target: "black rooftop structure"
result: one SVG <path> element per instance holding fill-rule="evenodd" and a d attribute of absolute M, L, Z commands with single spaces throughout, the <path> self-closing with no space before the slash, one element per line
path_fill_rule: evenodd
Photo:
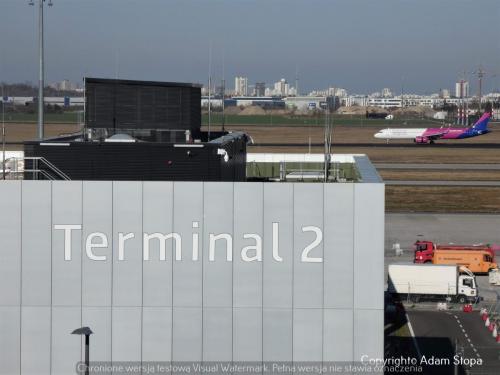
<path fill-rule="evenodd" d="M 107 129 L 109 133 L 116 133 L 135 130 L 175 131 L 182 132 L 187 130 L 195 134 L 199 131 L 201 123 L 201 86 L 196 84 L 165 82 L 137 81 L 112 79 L 90 78 L 84 78 L 85 86 L 85 127 L 92 129 Z"/>
<path fill-rule="evenodd" d="M 201 131 L 201 86 L 196 84 L 105 79 L 99 78 L 85 78 L 85 125 L 81 133 L 37 141 L 25 142 L 25 170 L 32 170 L 25 173 L 25 179 L 57 179 L 64 175 L 73 180 L 141 180 L 228 181 L 244 181 L 246 177 L 246 146 L 249 138 L 242 132 L 232 133 L 217 131 L 205 132 Z M 63 173 L 55 173 L 41 160 L 30 158 L 43 158 Z"/>

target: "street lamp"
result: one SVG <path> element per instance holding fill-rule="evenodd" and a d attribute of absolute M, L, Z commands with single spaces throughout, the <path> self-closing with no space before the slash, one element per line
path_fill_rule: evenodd
<path fill-rule="evenodd" d="M 3 180 L 7 179 L 6 178 L 6 166 L 5 164 L 6 160 L 5 141 L 6 143 L 5 136 L 6 136 L 5 131 L 5 99 L 4 84 L 2 81 L 2 172 Z"/>
<path fill-rule="evenodd" d="M 38 0 L 39 6 L 39 72 L 39 83 L 38 106 L 38 136 L 39 140 L 42 140 L 44 136 L 44 73 L 44 33 L 43 14 L 43 10 L 44 4 L 47 0 Z M 48 0 L 47 4 L 49 7 L 53 6 L 52 0 Z M 35 4 L 34 0 L 30 0 L 28 5 L 34 6 Z"/>
<path fill-rule="evenodd" d="M 82 327 L 80 328 L 75 330 L 70 334 L 80 335 L 84 335 L 85 337 L 85 375 L 89 375 L 89 369 L 90 365 L 89 356 L 89 347 L 90 335 L 93 334 L 92 330 L 88 327 Z"/>

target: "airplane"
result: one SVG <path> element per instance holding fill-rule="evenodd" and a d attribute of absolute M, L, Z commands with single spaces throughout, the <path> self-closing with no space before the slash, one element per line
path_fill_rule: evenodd
<path fill-rule="evenodd" d="M 391 139 L 413 139 L 416 144 L 432 144 L 439 139 L 461 139 L 473 137 L 485 134 L 491 132 L 487 127 L 491 116 L 491 112 L 485 112 L 477 122 L 472 127 L 462 128 L 453 128 L 449 127 L 435 128 L 416 128 L 384 129 L 374 134 L 375 138 L 387 139 L 387 143 Z"/>

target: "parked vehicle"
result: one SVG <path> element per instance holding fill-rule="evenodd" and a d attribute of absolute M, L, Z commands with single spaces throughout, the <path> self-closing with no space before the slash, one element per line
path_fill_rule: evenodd
<path fill-rule="evenodd" d="M 489 282 L 490 284 L 500 286 L 500 270 L 496 269 L 489 272 Z"/>
<path fill-rule="evenodd" d="M 494 261 L 495 259 L 495 248 L 489 245 L 467 245 L 437 244 L 430 241 L 417 241 L 414 245 L 414 263 L 432 263 L 433 256 L 435 250 L 474 250 L 485 251 L 489 252 Z"/>
<path fill-rule="evenodd" d="M 450 265 L 418 264 L 403 263 L 389 265 L 388 272 L 388 291 L 392 296 L 400 298 L 409 298 L 415 301 L 425 298 L 430 299 L 442 299 L 448 297 L 460 303 L 475 302 L 478 300 L 478 292 L 476 280 L 474 274 L 465 267 Z"/>
<path fill-rule="evenodd" d="M 476 274 L 487 274 L 491 270 L 499 268 L 492 257 L 490 252 L 482 250 L 435 250 L 432 262 L 434 264 L 438 264 L 442 265 L 447 264 L 462 266 L 466 267 L 472 272 Z"/>

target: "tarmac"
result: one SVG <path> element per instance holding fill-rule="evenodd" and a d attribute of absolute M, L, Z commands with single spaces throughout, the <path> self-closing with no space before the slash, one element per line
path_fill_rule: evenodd
<path fill-rule="evenodd" d="M 340 142 L 336 142 L 331 144 L 333 148 L 338 147 L 368 148 L 372 147 L 377 148 L 410 148 L 414 147 L 425 148 L 429 147 L 434 148 L 444 148 L 461 149 L 465 148 L 484 149 L 496 149 L 500 148 L 500 143 L 443 143 L 427 144 L 405 143 L 373 143 L 364 142 L 366 143 L 352 142 L 347 143 Z M 316 147 L 324 147 L 324 143 L 320 143 L 316 142 L 311 144 L 302 142 L 303 143 L 264 142 L 260 142 L 250 145 L 257 147 L 309 147 L 307 146 Z"/>
<path fill-rule="evenodd" d="M 492 336 L 491 332 L 487 330 L 477 311 L 470 313 L 447 311 L 431 311 L 407 310 L 407 314 L 414 333 L 418 350 L 428 361 L 432 358 L 447 358 L 451 361 L 449 365 L 432 364 L 425 367 L 424 374 L 453 374 L 455 369 L 455 356 L 457 356 L 457 373 L 480 374 L 498 374 L 500 367 L 500 346 Z"/>
<path fill-rule="evenodd" d="M 404 262 L 412 262 L 414 257 L 412 246 L 417 239 L 424 239 L 439 243 L 472 244 L 500 244 L 500 215 L 488 214 L 443 214 L 421 213 L 395 213 L 385 215 L 385 280 L 387 280 L 387 268 L 389 263 Z M 489 285 L 488 276 L 477 276 L 479 293 L 484 299 L 484 305 L 488 307 L 496 303 L 500 290 L 500 286 Z M 392 246 L 398 242 L 404 253 L 400 256 L 396 256 Z"/>
<path fill-rule="evenodd" d="M 500 344 L 495 342 L 490 331 L 486 329 L 477 309 L 470 313 L 461 312 L 462 305 L 451 303 L 448 311 L 437 311 L 437 302 L 405 303 L 405 308 L 415 341 L 420 360 L 424 356 L 427 361 L 449 359 L 449 364 L 435 364 L 423 365 L 423 374 L 465 374 L 488 375 L 498 374 L 500 367 Z M 442 214 L 420 213 L 397 213 L 385 215 L 385 280 L 387 280 L 387 268 L 390 263 L 413 261 L 412 245 L 418 239 L 425 239 L 441 243 L 470 244 L 500 244 L 500 215 L 486 214 Z M 500 313 L 500 286 L 493 286 L 489 284 L 487 276 L 477 276 L 479 295 L 485 299 L 479 304 L 492 312 Z M 396 256 L 393 246 L 397 242 L 404 253 L 400 256 Z M 459 363 L 455 366 L 455 357 Z"/>

